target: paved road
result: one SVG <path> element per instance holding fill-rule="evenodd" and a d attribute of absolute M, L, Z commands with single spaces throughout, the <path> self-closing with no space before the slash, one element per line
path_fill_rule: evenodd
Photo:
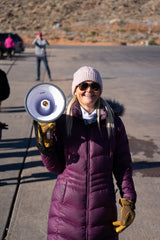
<path fill-rule="evenodd" d="M 159 94 L 160 86 L 160 48 L 155 46 L 149 47 L 133 47 L 125 46 L 117 47 L 61 46 L 52 46 L 48 51 L 48 58 L 54 84 L 58 85 L 64 92 L 67 97 L 71 91 L 71 85 L 72 73 L 81 66 L 86 65 L 91 65 L 98 69 L 101 73 L 104 83 L 103 97 L 114 99 L 125 105 L 126 112 L 123 118 L 129 138 L 132 156 L 133 157 L 134 179 L 138 197 L 136 208 L 136 218 L 134 222 L 127 230 L 120 234 L 120 240 L 159 240 L 160 232 L 159 221 L 160 211 L 159 207 L 160 191 L 160 148 L 159 125 L 160 119 L 159 106 L 160 98 Z M 36 69 L 34 53 L 34 49 L 26 49 L 25 53 L 14 58 L 12 62 L 5 60 L 0 60 L 0 68 L 7 73 L 11 89 L 11 95 L 2 105 L 0 116 L 0 121 L 9 124 L 9 130 L 2 130 L 2 137 L 0 143 L 0 239 L 15 240 L 42 239 L 46 239 L 48 213 L 52 191 L 56 180 L 56 176 L 49 173 L 42 164 L 39 153 L 35 147 L 35 142 L 34 133 L 32 130 L 32 121 L 24 109 L 24 98 L 29 89 L 36 84 Z M 49 82 L 42 64 L 42 82 Z M 117 193 L 117 201 L 119 196 Z"/>

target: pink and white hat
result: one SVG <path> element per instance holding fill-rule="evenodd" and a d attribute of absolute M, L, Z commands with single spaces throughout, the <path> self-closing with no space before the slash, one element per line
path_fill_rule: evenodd
<path fill-rule="evenodd" d="M 72 94 L 74 94 L 76 87 L 81 83 L 88 80 L 89 81 L 97 82 L 101 87 L 101 93 L 103 89 L 103 85 L 101 77 L 99 72 L 95 69 L 91 67 L 87 66 L 84 66 L 80 68 L 74 73 L 73 77 L 72 88 Z"/>
<path fill-rule="evenodd" d="M 40 36 L 42 36 L 42 32 L 40 31 L 38 31 L 37 35 Z"/>

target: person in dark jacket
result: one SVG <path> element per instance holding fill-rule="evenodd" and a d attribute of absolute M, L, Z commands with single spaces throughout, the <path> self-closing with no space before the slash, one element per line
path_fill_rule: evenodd
<path fill-rule="evenodd" d="M 6 100 L 9 97 L 10 93 L 10 88 L 6 73 L 2 70 L 0 68 L 0 112 L 1 110 L 1 105 L 2 101 Z M 2 129 L 8 129 L 8 125 L 5 123 L 0 122 L 0 139 L 1 141 L 2 133 Z"/>
<path fill-rule="evenodd" d="M 0 108 L 1 106 L 1 102 L 8 98 L 10 94 L 10 88 L 6 73 L 2 70 L 0 68 Z"/>
<path fill-rule="evenodd" d="M 73 75 L 72 90 L 73 97 L 68 106 L 65 114 L 63 114 L 53 123 L 40 123 L 35 122 L 35 126 L 37 141 L 37 145 L 40 151 L 43 162 L 46 167 L 50 172 L 58 174 L 52 197 L 49 214 L 48 229 L 48 240 L 118 240 L 118 234 L 133 222 L 135 215 L 135 210 L 136 195 L 132 175 L 132 164 L 128 141 L 124 125 L 118 114 L 117 105 L 100 97 L 103 90 L 103 85 L 101 77 L 98 71 L 92 67 L 84 66 L 77 70 Z M 120 192 L 121 198 L 119 201 L 122 207 L 121 212 L 121 220 L 117 222 L 117 212 L 115 190 L 113 174 L 116 180 Z M 51 139 L 46 138 L 49 130 L 51 134 Z"/>

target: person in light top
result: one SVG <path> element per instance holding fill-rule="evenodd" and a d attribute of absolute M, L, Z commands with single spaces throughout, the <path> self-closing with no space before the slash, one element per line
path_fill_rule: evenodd
<path fill-rule="evenodd" d="M 37 34 L 37 36 L 32 43 L 34 46 L 35 44 L 35 51 L 37 67 L 37 79 L 35 80 L 39 81 L 40 79 L 40 67 L 41 61 L 43 61 L 48 75 L 49 80 L 51 80 L 51 75 L 50 70 L 48 64 L 46 49 L 46 46 L 50 44 L 48 42 L 47 40 L 43 38 L 42 32 L 39 31 Z"/>

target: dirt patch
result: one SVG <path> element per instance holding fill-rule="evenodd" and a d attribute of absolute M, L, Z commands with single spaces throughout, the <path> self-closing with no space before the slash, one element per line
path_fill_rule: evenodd
<path fill-rule="evenodd" d="M 160 151 L 158 147 L 154 142 L 153 139 L 143 140 L 145 139 L 138 139 L 132 136 L 129 136 L 130 149 L 132 153 L 133 157 L 138 154 L 141 153 L 143 153 L 144 157 L 149 158 L 149 159 L 153 158 L 154 153 L 156 153 L 160 154 Z"/>
<path fill-rule="evenodd" d="M 160 162 L 157 162 L 153 161 L 153 157 L 155 153 L 160 154 L 160 151 L 158 146 L 154 143 L 153 139 L 148 139 L 146 140 L 142 139 L 138 139 L 134 137 L 129 136 L 130 149 L 132 154 L 133 164 L 133 173 L 134 175 L 138 172 L 142 174 L 143 177 L 160 177 Z M 143 154 L 143 156 L 144 160 L 141 159 L 137 157 L 138 155 L 139 154 Z"/>

